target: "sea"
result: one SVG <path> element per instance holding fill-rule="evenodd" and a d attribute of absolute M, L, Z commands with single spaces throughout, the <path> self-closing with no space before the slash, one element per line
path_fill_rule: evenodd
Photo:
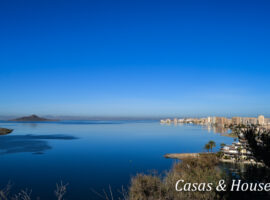
<path fill-rule="evenodd" d="M 190 124 L 160 124 L 159 121 L 151 120 L 135 120 L 105 121 L 95 120 L 87 121 L 79 120 L 75 121 L 70 120 L 68 121 L 42 122 L 16 122 L 0 121 L 0 127 L 14 129 L 13 133 L 6 135 L 0 135 L 0 188 L 4 188 L 8 183 L 11 187 L 11 192 L 16 193 L 23 189 L 31 192 L 33 199 L 49 200 L 56 199 L 55 194 L 56 184 L 67 184 L 67 192 L 64 199 L 86 200 L 84 199 L 100 199 L 105 198 L 105 193 L 109 194 L 111 190 L 115 198 L 120 196 L 123 190 L 127 190 L 133 177 L 140 173 L 146 174 L 157 173 L 161 176 L 171 169 L 176 160 L 172 159 L 167 159 L 163 156 L 168 153 L 192 153 L 206 151 L 202 148 L 210 140 L 216 141 L 216 146 L 212 151 L 218 151 L 221 143 L 230 144 L 233 142 L 233 138 L 224 136 L 224 131 L 219 131 L 210 127 Z"/>

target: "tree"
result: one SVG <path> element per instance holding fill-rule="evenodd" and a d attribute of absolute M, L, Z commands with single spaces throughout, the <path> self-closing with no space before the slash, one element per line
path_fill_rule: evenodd
<path fill-rule="evenodd" d="M 212 141 L 210 141 L 207 143 L 211 146 L 210 147 L 212 153 L 212 150 L 215 146 L 216 148 L 216 143 L 215 142 L 211 140 Z"/>
<path fill-rule="evenodd" d="M 211 148 L 209 143 L 207 143 L 206 145 L 205 143 L 204 149 L 207 150 L 208 153 L 210 149 Z"/>
<path fill-rule="evenodd" d="M 270 159 L 269 161 L 270 153 L 270 130 L 262 128 L 255 126 L 249 126 L 248 128 L 242 129 L 238 131 L 238 135 L 243 134 L 245 139 L 246 139 L 251 150 L 253 154 L 258 161 L 261 161 L 269 167 L 270 167 Z"/>
<path fill-rule="evenodd" d="M 226 146 L 226 144 L 225 143 L 221 143 L 220 146 L 222 148 Z"/>
<path fill-rule="evenodd" d="M 242 157 L 241 158 L 242 154 L 242 148 L 240 147 L 237 148 L 238 154 L 240 156 L 236 157 L 240 160 Z"/>

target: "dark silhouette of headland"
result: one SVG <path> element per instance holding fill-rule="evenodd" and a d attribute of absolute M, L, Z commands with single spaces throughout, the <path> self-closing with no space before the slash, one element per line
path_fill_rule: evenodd
<path fill-rule="evenodd" d="M 0 135 L 6 135 L 12 132 L 13 130 L 14 129 L 0 128 Z"/>
<path fill-rule="evenodd" d="M 30 116 L 26 116 L 10 120 L 8 121 L 12 121 L 25 122 L 34 122 L 49 121 L 57 121 L 59 120 L 51 119 L 43 118 L 38 116 L 34 114 Z"/>

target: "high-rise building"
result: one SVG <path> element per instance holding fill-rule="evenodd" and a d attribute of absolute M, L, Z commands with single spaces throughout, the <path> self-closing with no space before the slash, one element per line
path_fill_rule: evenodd
<path fill-rule="evenodd" d="M 208 122 L 208 118 L 201 118 L 201 123 L 203 124 L 207 124 Z"/>
<path fill-rule="evenodd" d="M 270 124 L 270 119 L 268 118 L 264 118 L 264 123 L 266 124 Z"/>
<path fill-rule="evenodd" d="M 241 124 L 241 118 L 239 117 L 232 117 L 232 124 L 236 125 Z"/>
<path fill-rule="evenodd" d="M 227 119 L 226 122 L 228 123 L 225 123 L 229 125 L 232 124 L 232 119 Z"/>
<path fill-rule="evenodd" d="M 264 123 L 265 120 L 263 115 L 259 115 L 261 116 L 258 116 L 258 124 L 260 125 L 264 125 L 265 121 Z"/>
<path fill-rule="evenodd" d="M 212 123 L 215 124 L 216 122 L 216 117 L 212 117 Z"/>
<path fill-rule="evenodd" d="M 242 124 L 249 125 L 253 124 L 257 124 L 258 121 L 257 118 L 251 117 L 245 117 L 243 118 L 242 119 Z"/>
<path fill-rule="evenodd" d="M 224 117 L 216 117 L 216 123 L 219 124 L 223 125 L 227 123 L 227 119 Z"/>

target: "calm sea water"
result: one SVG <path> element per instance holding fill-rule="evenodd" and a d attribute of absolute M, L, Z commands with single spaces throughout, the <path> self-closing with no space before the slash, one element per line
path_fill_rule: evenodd
<path fill-rule="evenodd" d="M 5 122 L 1 121 L 0 126 L 14 129 L 13 133 L 4 136 L 0 136 L 0 185 L 5 186 L 9 180 L 12 183 L 14 191 L 27 188 L 33 191 L 33 196 L 38 196 L 42 199 L 54 199 L 54 191 L 56 182 L 60 182 L 69 183 L 68 187 L 68 191 L 65 199 L 101 199 L 92 190 L 101 193 L 103 189 L 108 190 L 109 184 L 117 197 L 118 191 L 122 186 L 127 187 L 130 182 L 130 178 L 138 173 L 146 173 L 154 169 L 161 173 L 171 168 L 174 160 L 164 158 L 163 154 L 170 153 L 199 152 L 203 150 L 203 145 L 210 140 L 214 140 L 219 148 L 219 143 L 229 143 L 234 142 L 232 138 L 222 136 L 209 129 L 200 126 L 190 125 L 162 125 L 155 121 L 66 121 L 43 123 L 27 123 Z"/>

